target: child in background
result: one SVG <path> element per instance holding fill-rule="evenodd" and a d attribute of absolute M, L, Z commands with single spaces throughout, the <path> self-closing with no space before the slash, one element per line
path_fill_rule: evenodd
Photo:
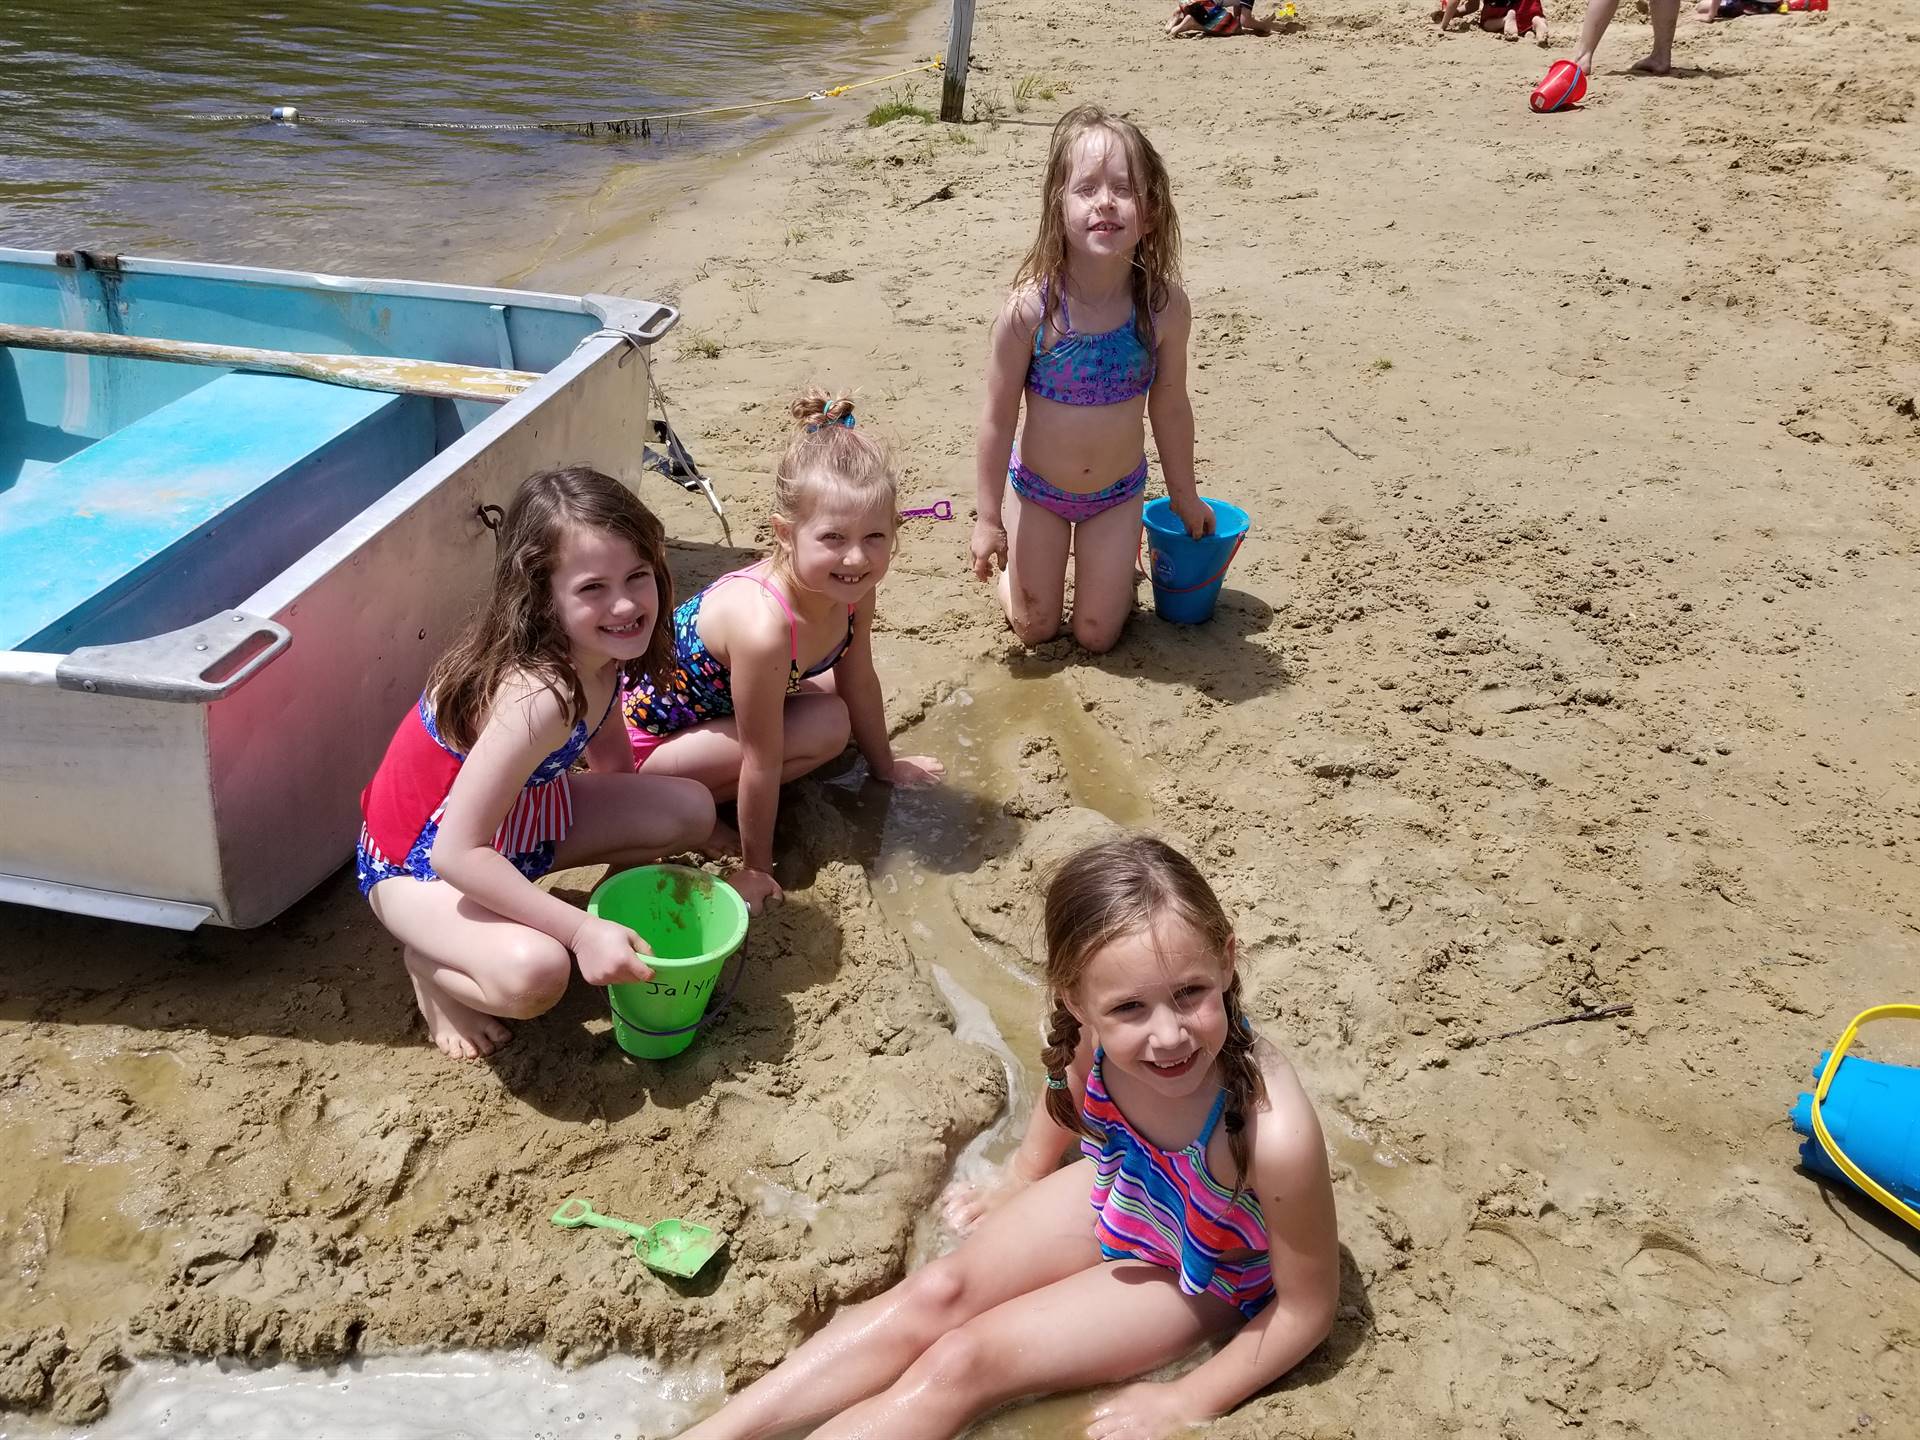
<path fill-rule="evenodd" d="M 808 391 L 789 406 L 798 428 L 775 475 L 774 557 L 721 577 L 675 610 L 670 628 L 678 664 L 629 688 L 624 710 L 636 764 L 646 774 L 699 780 L 718 800 L 736 800 L 739 831 L 717 826 L 706 848 L 723 854 L 737 846 L 744 864 L 729 879 L 755 913 L 783 894 L 773 872 L 772 846 L 780 786 L 840 756 L 851 734 L 875 779 L 900 786 L 933 783 L 945 773 L 938 759 L 893 755 L 871 641 L 876 589 L 890 565 L 897 527 L 897 483 L 887 447 L 856 427 L 851 398 Z"/>
<path fill-rule="evenodd" d="M 1252 4 L 1226 0 L 1222 3 L 1215 3 L 1211 0 L 1188 0 L 1177 8 L 1165 26 L 1168 36 L 1209 36 L 1222 38 L 1244 33 L 1264 36 L 1273 33 L 1272 19 L 1261 21 L 1255 16 Z"/>
<path fill-rule="evenodd" d="M 1543 47 L 1551 43 L 1542 0 L 1488 0 L 1483 4 L 1478 0 L 1448 0 L 1434 15 L 1441 31 L 1446 31 L 1454 20 L 1477 15 L 1477 27 L 1487 32 L 1499 34 L 1509 41 L 1516 41 L 1524 35 Z"/>
<path fill-rule="evenodd" d="M 1052 1015 L 1044 1057 L 1048 1086 L 1013 1165 L 1013 1181 L 975 1208 L 985 1216 L 957 1251 L 926 1266 L 877 1299 L 849 1310 L 682 1440 L 752 1440 L 822 1422 L 812 1440 L 951 1440 L 976 1417 L 1011 1399 L 1132 1380 L 1217 1339 L 1218 1352 L 1173 1381 L 1136 1381 L 1096 1402 L 1088 1435 L 1096 1440 L 1156 1440 L 1224 1414 L 1299 1364 L 1331 1331 L 1339 1285 L 1338 1243 L 1325 1145 L 1312 1105 L 1287 1060 L 1253 1033 L 1242 1010 L 1231 922 L 1193 864 L 1162 841 L 1134 835 L 1096 844 L 1065 861 L 1048 886 L 1044 921 Z M 1077 1139 L 1080 1157 L 1061 1169 L 1062 1152 Z"/>
<path fill-rule="evenodd" d="M 1186 384 L 1190 305 L 1178 281 L 1179 230 L 1164 164 L 1137 127 L 1092 105 L 1070 110 L 1055 126 L 1045 171 L 1039 233 L 1016 273 L 1013 292 L 994 323 L 977 453 L 978 516 L 971 544 L 972 565 L 983 582 L 1000 565 L 999 593 L 1011 627 L 1023 644 L 1041 645 L 1060 631 L 1069 553 L 1075 566 L 1072 634 L 1094 653 L 1112 649 L 1132 609 L 1147 469 L 1142 421 L 1151 420 L 1172 507 L 1193 537 L 1211 532 L 1215 517 L 1198 495 L 1193 470 L 1194 421 Z"/>
<path fill-rule="evenodd" d="M 439 660 L 363 795 L 356 878 L 379 921 L 399 940 L 431 1040 L 456 1059 L 486 1056 L 509 1037 L 498 1017 L 530 1018 L 557 1004 L 576 962 L 584 979 L 595 985 L 651 979 L 644 942 L 629 928 L 589 915 L 532 883 L 551 869 L 601 863 L 627 867 L 695 847 L 713 830 L 713 799 L 694 782 L 634 776 L 622 727 L 606 725 L 628 664 L 647 672 L 671 660 L 670 640 L 654 623 L 672 596 L 660 522 L 617 481 L 590 469 L 572 468 L 535 474 L 521 485 L 501 525 L 491 601 L 459 641 Z M 593 771 L 568 773 L 584 753 Z"/>

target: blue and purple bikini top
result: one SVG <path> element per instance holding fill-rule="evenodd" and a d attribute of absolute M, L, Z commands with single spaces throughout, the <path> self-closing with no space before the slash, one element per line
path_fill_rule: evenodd
<path fill-rule="evenodd" d="M 1148 394 L 1156 375 L 1156 361 L 1152 348 L 1141 339 L 1137 327 L 1137 310 L 1131 310 L 1124 325 L 1100 334 L 1082 334 L 1072 329 L 1064 293 L 1058 310 L 1058 340 L 1050 347 L 1043 347 L 1047 316 L 1051 309 L 1048 293 L 1042 289 L 1042 320 L 1035 332 L 1026 388 L 1039 397 L 1067 405 L 1092 406 L 1115 404 Z"/>

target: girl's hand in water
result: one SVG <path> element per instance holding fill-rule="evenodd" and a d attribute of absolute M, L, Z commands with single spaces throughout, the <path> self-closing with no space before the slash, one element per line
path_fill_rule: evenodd
<path fill-rule="evenodd" d="M 728 882 L 746 901 L 750 914 L 760 914 L 765 905 L 781 901 L 784 897 L 781 887 L 769 872 L 743 867 L 727 877 Z"/>
<path fill-rule="evenodd" d="M 1208 1417 L 1193 1415 L 1173 1385 L 1153 1382 L 1139 1382 L 1127 1386 L 1096 1403 L 1086 1433 L 1090 1440 L 1160 1440 L 1181 1431 L 1200 1428 Z"/>
<path fill-rule="evenodd" d="M 583 978 L 591 984 L 601 986 L 616 983 L 644 982 L 653 979 L 654 973 L 639 957 L 651 953 L 646 943 L 630 928 L 596 916 L 586 916 L 577 929 L 569 946 Z"/>
<path fill-rule="evenodd" d="M 1197 496 L 1177 496 L 1169 495 L 1170 504 L 1185 527 L 1190 538 L 1198 539 L 1215 531 L 1216 519 L 1213 509 Z"/>
<path fill-rule="evenodd" d="M 888 784 L 902 788 L 919 788 L 936 784 L 945 777 L 944 763 L 932 756 L 896 756 L 886 774 L 875 772 L 875 777 Z"/>
<path fill-rule="evenodd" d="M 977 579 L 987 581 L 992 579 L 996 562 L 1002 570 L 1006 565 L 1008 549 L 1008 537 L 1004 527 L 983 517 L 976 521 L 970 547 L 973 569 Z"/>
<path fill-rule="evenodd" d="M 954 1182 L 948 1186 L 941 1199 L 942 1211 L 947 1222 L 957 1234 L 964 1236 L 970 1233 L 987 1214 L 1003 1205 L 1030 1184 L 1009 1169 L 991 1177 L 980 1183 Z"/>

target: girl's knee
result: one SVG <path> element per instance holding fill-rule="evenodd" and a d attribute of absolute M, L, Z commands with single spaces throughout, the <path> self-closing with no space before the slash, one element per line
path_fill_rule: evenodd
<path fill-rule="evenodd" d="M 1102 654 L 1111 650 L 1118 642 L 1124 627 L 1126 617 L 1122 614 L 1119 618 L 1091 617 L 1076 614 L 1073 619 L 1073 632 L 1076 642 L 1091 653 Z"/>
<path fill-rule="evenodd" d="M 830 693 L 808 698 L 808 726 L 802 741 L 805 757 L 818 764 L 838 756 L 846 747 L 851 737 L 851 718 L 846 703 L 839 695 Z"/>
<path fill-rule="evenodd" d="M 1017 639 L 1024 645 L 1031 647 L 1042 645 L 1056 638 L 1059 632 L 1059 621 L 1057 616 L 1049 617 L 1039 614 L 1015 610 L 1009 612 L 1009 623 Z"/>
<path fill-rule="evenodd" d="M 679 777 L 662 777 L 659 782 L 662 787 L 663 810 L 671 817 L 674 830 L 673 849 L 679 849 L 698 845 L 712 834 L 716 821 L 716 807 L 712 792 L 697 780 Z"/>
<path fill-rule="evenodd" d="M 852 732 L 850 712 L 844 700 L 836 694 L 831 697 L 831 704 L 826 738 L 830 746 L 829 757 L 839 754 L 850 741 Z"/>
<path fill-rule="evenodd" d="M 930 1345 L 914 1368 L 918 1378 L 928 1382 L 941 1394 L 956 1396 L 975 1394 L 992 1389 L 993 1350 L 978 1326 L 969 1324 L 944 1333 Z"/>
<path fill-rule="evenodd" d="M 495 1002 L 495 1013 L 507 1018 L 527 1019 L 544 1013 L 557 1004 L 570 982 L 572 963 L 567 949 L 549 937 L 530 930 L 510 942 L 502 959 L 501 974 L 488 988 Z"/>
<path fill-rule="evenodd" d="M 956 1258 L 948 1257 L 932 1262 L 903 1281 L 907 1312 L 912 1318 L 941 1330 L 948 1328 L 965 1318 L 963 1305 L 967 1290 L 963 1265 Z"/>

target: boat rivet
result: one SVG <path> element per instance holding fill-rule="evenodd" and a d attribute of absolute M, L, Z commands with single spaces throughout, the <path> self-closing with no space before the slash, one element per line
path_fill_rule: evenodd
<path fill-rule="evenodd" d="M 89 693 L 97 693 L 97 683 L 91 680 L 86 680 L 82 682 L 82 689 Z"/>
<path fill-rule="evenodd" d="M 198 651 L 206 651 L 209 647 L 204 643 L 196 643 L 194 648 Z"/>

